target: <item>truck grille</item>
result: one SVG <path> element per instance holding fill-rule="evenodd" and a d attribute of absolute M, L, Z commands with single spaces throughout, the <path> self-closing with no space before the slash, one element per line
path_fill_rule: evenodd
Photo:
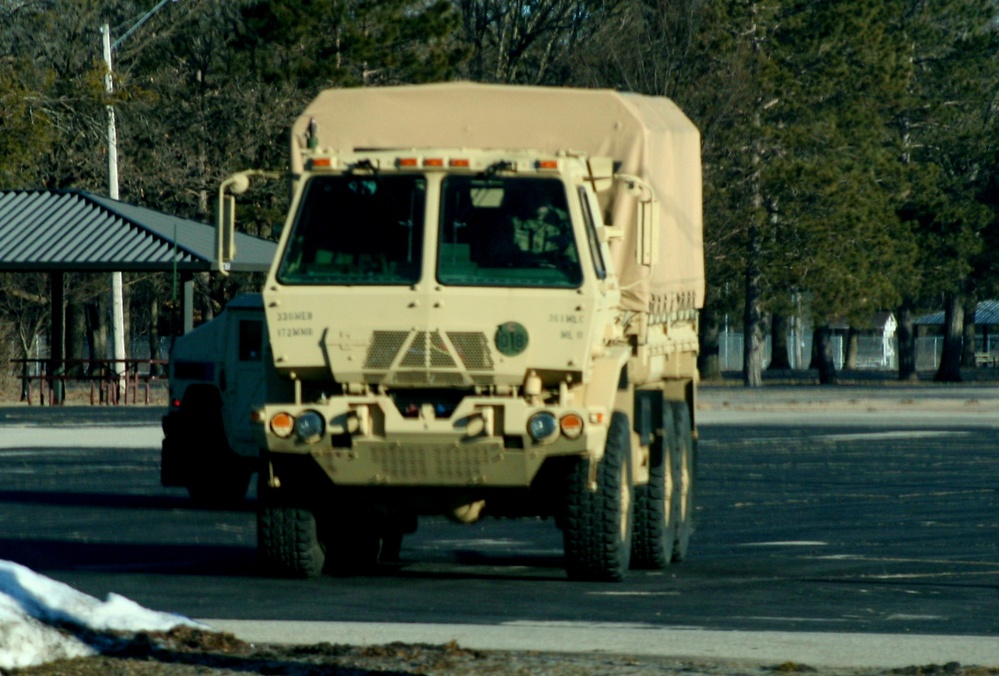
<path fill-rule="evenodd" d="M 494 367 L 486 335 L 481 332 L 447 332 L 446 337 L 440 331 L 373 331 L 364 366 L 365 370 L 385 372 L 382 382 L 411 387 L 460 387 L 471 383 L 488 385 L 491 380 L 490 373 Z"/>
<path fill-rule="evenodd" d="M 365 364 L 365 369 L 382 370 L 388 370 L 409 334 L 405 331 L 375 331 L 368 353 Z"/>
<path fill-rule="evenodd" d="M 406 483 L 417 483 L 421 482 L 474 483 L 481 480 L 483 476 L 499 457 L 497 449 L 491 446 L 475 448 L 433 447 L 426 448 L 373 446 L 371 459 L 379 468 L 381 474 L 393 480 Z"/>
<path fill-rule="evenodd" d="M 450 354 L 439 332 L 417 332 L 410 344 L 406 354 L 399 366 L 406 368 L 420 367 L 451 368 L 456 367 L 456 363 Z"/>
<path fill-rule="evenodd" d="M 466 369 L 473 370 L 493 370 L 493 364 L 485 334 L 478 332 L 448 332 L 448 337 L 455 348 Z"/>

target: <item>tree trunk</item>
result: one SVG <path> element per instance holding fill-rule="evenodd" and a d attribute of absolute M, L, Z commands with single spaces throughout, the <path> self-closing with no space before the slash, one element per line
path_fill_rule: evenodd
<path fill-rule="evenodd" d="M 746 273 L 746 283 L 744 331 L 743 372 L 745 387 L 762 387 L 762 378 L 766 330 L 764 314 L 762 310 L 762 297 L 758 264 L 755 260 L 751 260 Z"/>
<path fill-rule="evenodd" d="M 962 382 L 960 370 L 963 338 L 963 319 L 964 313 L 963 300 L 960 293 L 955 292 L 947 295 L 944 325 L 944 339 L 942 353 L 939 367 L 934 377 L 935 382 Z"/>
<path fill-rule="evenodd" d="M 771 315 L 771 360 L 767 370 L 789 370 L 791 366 L 789 358 L 788 342 L 787 338 L 788 334 L 788 323 L 786 317 L 778 312 Z"/>
<path fill-rule="evenodd" d="M 974 368 L 976 364 L 977 341 L 976 340 L 976 322 L 977 300 L 970 297 L 965 300 L 963 307 L 963 335 L 961 361 L 961 366 L 969 368 Z"/>
<path fill-rule="evenodd" d="M 914 382 L 918 380 L 918 376 L 916 364 L 916 338 L 915 325 L 911 300 L 905 300 L 898 311 L 897 341 L 898 345 L 898 380 Z"/>
<path fill-rule="evenodd" d="M 751 142 L 749 159 L 752 172 L 750 179 L 750 199 L 752 208 L 749 217 L 746 247 L 745 274 L 743 373 L 745 387 L 762 387 L 762 380 L 765 340 L 764 314 L 762 304 L 762 267 L 763 245 L 761 231 L 764 217 L 762 176 L 763 156 L 761 105 L 758 99 L 752 120 L 752 130 L 755 135 Z M 760 52 L 760 36 L 755 35 L 753 45 L 754 52 Z"/>
<path fill-rule="evenodd" d="M 762 246 L 760 226 L 754 221 L 749 227 L 746 256 L 745 287 L 743 368 L 744 384 L 748 387 L 761 387 L 762 381 L 766 329 L 762 301 L 762 274 L 761 270 Z M 762 212 L 762 197 L 757 167 L 754 177 L 753 197 L 754 213 L 752 219 Z M 761 161 L 758 153 L 754 152 L 753 166 L 758 167 Z"/>
<path fill-rule="evenodd" d="M 202 273 L 197 273 L 196 289 L 204 289 L 206 293 L 200 294 L 201 322 L 206 323 L 215 318 L 215 310 L 212 297 L 216 288 L 213 284 L 210 273 L 204 272 Z"/>
<path fill-rule="evenodd" d="M 90 358 L 98 361 L 109 358 L 108 349 L 108 302 L 102 293 L 95 302 L 87 304 L 87 327 L 88 341 L 90 345 Z M 89 370 L 90 375 L 98 375 L 100 368 L 92 364 Z"/>
<path fill-rule="evenodd" d="M 858 368 L 859 348 L 859 341 L 860 333 L 853 326 L 849 327 L 846 339 L 846 349 L 844 363 L 844 370 L 855 370 Z"/>
<path fill-rule="evenodd" d="M 717 313 L 706 306 L 701 312 L 700 323 L 700 351 L 698 357 L 698 367 L 701 379 L 705 380 L 722 378 L 719 349 L 719 336 L 720 330 Z"/>
<path fill-rule="evenodd" d="M 815 370 L 819 369 L 821 360 L 819 339 L 817 335 L 818 327 L 813 327 L 812 334 L 812 339 L 810 355 L 810 360 L 808 366 L 808 370 Z"/>
<path fill-rule="evenodd" d="M 835 364 L 832 351 L 832 329 L 827 325 L 823 325 L 816 328 L 814 334 L 814 343 L 815 347 L 813 353 L 816 358 L 820 384 L 836 384 L 836 373 Z"/>

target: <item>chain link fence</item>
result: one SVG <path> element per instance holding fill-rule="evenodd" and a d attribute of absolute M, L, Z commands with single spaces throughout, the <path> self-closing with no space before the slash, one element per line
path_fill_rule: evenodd
<path fill-rule="evenodd" d="M 898 352 L 897 339 L 893 337 L 887 340 L 874 336 L 860 336 L 858 342 L 857 369 L 895 371 L 898 367 Z M 722 371 L 741 371 L 743 364 L 743 334 L 739 332 L 722 332 L 719 336 L 719 354 Z M 939 365 L 943 342 L 943 338 L 938 336 L 916 338 L 916 370 L 935 370 Z M 792 369 L 807 369 L 811 360 L 812 338 L 810 334 L 797 339 L 793 334 L 789 337 L 788 356 Z M 843 335 L 832 335 L 831 340 L 834 362 L 837 369 L 845 367 L 846 345 Z M 771 339 L 768 335 L 764 350 L 764 369 L 770 363 L 772 355 Z M 991 345 L 987 345 L 984 353 L 990 353 Z"/>

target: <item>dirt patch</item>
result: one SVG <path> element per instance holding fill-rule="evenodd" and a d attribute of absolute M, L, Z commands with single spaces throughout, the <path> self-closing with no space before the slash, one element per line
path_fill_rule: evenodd
<path fill-rule="evenodd" d="M 587 653 L 504 652 L 466 649 L 454 642 L 442 645 L 394 643 L 374 646 L 356 646 L 325 643 L 305 646 L 252 645 L 229 634 L 182 627 L 166 633 L 146 633 L 130 636 L 102 637 L 101 656 L 53 662 L 46 665 L 3 672 L 12 676 L 232 676 L 252 674 L 291 676 L 348 675 L 405 675 L 417 674 L 455 676 L 459 674 L 492 675 L 594 676 L 608 674 L 635 676 L 670 674 L 729 676 L 798 673 L 886 675 L 891 674 L 953 674 L 959 676 L 999 676 L 999 670 L 954 664 L 917 666 L 893 670 L 853 669 L 818 669 L 794 662 L 770 665 Z"/>

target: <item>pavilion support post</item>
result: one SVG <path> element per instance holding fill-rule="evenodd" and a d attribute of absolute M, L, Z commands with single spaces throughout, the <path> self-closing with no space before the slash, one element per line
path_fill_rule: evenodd
<path fill-rule="evenodd" d="M 193 330 L 194 283 L 193 273 L 189 272 L 183 272 L 181 278 L 183 286 L 183 333 L 186 334 Z"/>
<path fill-rule="evenodd" d="M 64 272 L 59 271 L 51 273 L 51 326 L 49 378 L 53 404 L 63 404 L 65 397 L 65 384 L 62 377 L 64 372 L 65 318 L 64 297 Z"/>

